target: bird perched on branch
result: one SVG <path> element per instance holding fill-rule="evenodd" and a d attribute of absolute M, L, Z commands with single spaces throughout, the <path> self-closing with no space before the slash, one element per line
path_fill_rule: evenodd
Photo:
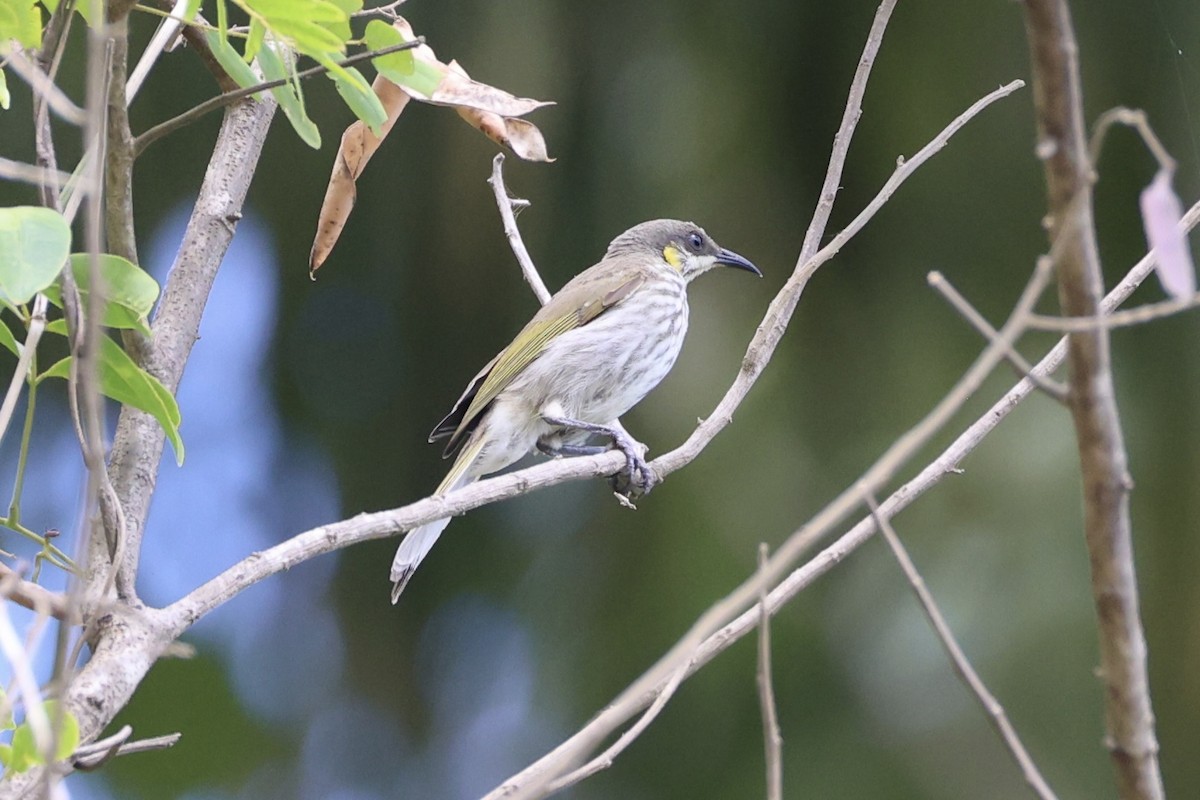
<path fill-rule="evenodd" d="M 448 416 L 435 427 L 429 441 L 450 437 L 443 457 L 458 453 L 451 469 L 434 493 L 443 495 L 508 466 L 535 449 L 550 455 L 586 455 L 610 449 L 586 444 L 591 435 L 603 435 L 625 455 L 629 483 L 647 492 L 654 479 L 644 460 L 645 447 L 633 440 L 617 420 L 665 378 L 680 352 L 688 322 L 687 284 L 698 276 L 719 265 L 744 269 L 761 277 L 761 272 L 746 258 L 719 247 L 705 231 L 691 222 L 657 220 L 636 225 L 613 240 L 601 261 L 572 279 L 541 308 L 510 344 L 475 376 Z M 400 545 L 391 568 L 393 604 L 450 519 L 432 521 L 409 532 Z"/>

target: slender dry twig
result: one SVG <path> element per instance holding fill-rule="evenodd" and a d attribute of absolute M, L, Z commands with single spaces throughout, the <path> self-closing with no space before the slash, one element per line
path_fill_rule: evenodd
<path fill-rule="evenodd" d="M 545 794 L 551 794 L 574 785 L 604 769 L 611 767 L 616 757 L 628 747 L 659 715 L 682 682 L 690 673 L 690 664 L 683 662 L 665 682 L 661 691 L 648 706 L 640 718 L 632 725 L 609 747 L 599 755 L 582 766 L 561 777 L 548 782 L 545 788 Z"/>
<path fill-rule="evenodd" d="M 39 294 L 35 298 L 31 311 L 30 323 L 26 335 L 26 339 L 12 377 L 0 408 L 0 441 L 2 441 L 9 425 L 23 384 L 27 377 L 36 348 L 46 325 L 46 313 L 48 302 L 44 295 Z"/>
<path fill-rule="evenodd" d="M 115 734 L 77 748 L 69 760 L 75 769 L 83 771 L 90 771 L 100 768 L 116 757 L 138 753 L 167 749 L 174 746 L 181 739 L 181 732 L 129 742 L 129 738 L 133 732 L 132 726 L 124 725 Z"/>
<path fill-rule="evenodd" d="M 766 771 L 767 800 L 782 800 L 782 741 L 774 695 L 771 662 L 771 650 L 769 624 L 770 615 L 767 609 L 767 584 L 764 580 L 760 586 L 758 605 L 759 613 L 756 681 L 762 714 Z M 766 542 L 759 544 L 759 570 L 766 570 L 769 550 Z"/>
<path fill-rule="evenodd" d="M 15 161 L 4 157 L 0 157 L 0 179 L 39 185 L 46 183 L 61 187 L 72 177 L 67 173 L 48 169 L 35 165 Z"/>
<path fill-rule="evenodd" d="M 1032 314 L 1029 320 L 1029 328 L 1064 333 L 1093 331 L 1099 329 L 1109 330 L 1143 324 L 1177 314 L 1200 306 L 1200 292 L 1198 294 L 1180 299 L 1172 299 L 1108 314 L 1091 317 L 1060 317 Z"/>
<path fill-rule="evenodd" d="M 8 63 L 15 73 L 29 84 L 34 94 L 45 100 L 53 111 L 62 119 L 77 126 L 84 124 L 86 117 L 85 110 L 74 104 L 66 95 L 41 69 L 38 65 L 28 60 L 20 50 L 16 50 L 10 54 Z"/>
<path fill-rule="evenodd" d="M 376 15 L 377 14 L 390 17 L 396 16 L 396 9 L 406 1 L 404 0 L 394 0 L 388 4 L 365 9 L 355 12 L 350 15 L 353 18 Z"/>
<path fill-rule="evenodd" d="M 1112 124 L 1122 124 L 1132 128 L 1140 135 L 1147 148 L 1158 162 L 1161 169 L 1174 173 L 1176 164 L 1149 124 L 1147 116 L 1143 110 L 1123 107 L 1116 107 L 1101 114 L 1096 123 L 1088 147 L 1089 159 L 1094 169 L 1098 163 L 1101 149 Z"/>
<path fill-rule="evenodd" d="M 514 210 L 529 206 L 528 200 L 510 197 L 503 181 L 502 166 L 504 159 L 504 153 L 497 153 L 493 160 L 493 171 L 488 183 L 492 186 L 506 236 L 513 252 L 516 257 L 526 281 L 530 286 L 540 304 L 544 306 L 550 299 L 551 295 L 541 278 L 525 246 L 516 222 Z"/>
<path fill-rule="evenodd" d="M 35 583 L 22 579 L 21 574 L 0 562 L 0 596 L 41 615 L 65 621 L 69 615 L 68 603 L 64 595 L 50 591 Z"/>
<path fill-rule="evenodd" d="M 1026 782 L 1042 800 L 1056 800 L 1056 796 L 1047 783 L 1018 736 L 1003 707 L 982 681 L 962 650 L 923 579 L 889 520 L 880 510 L 874 496 L 868 493 L 867 502 L 876 526 L 888 544 L 949 657 L 956 673 L 980 702 L 1013 758 L 1021 769 Z"/>
<path fill-rule="evenodd" d="M 989 342 L 998 339 L 998 333 L 984 317 L 950 283 L 940 271 L 933 271 L 928 274 L 927 282 L 935 289 Z M 1066 388 L 1049 378 L 1043 378 L 1034 374 L 1029 363 L 1013 345 L 1007 345 L 1005 353 L 1006 358 L 1020 375 L 1030 377 L 1040 389 L 1060 403 L 1066 404 Z M 1028 320 L 1035 316 L 1031 313 L 1026 321 L 1029 326 Z"/>
<path fill-rule="evenodd" d="M 1158 800 L 1164 796 L 1146 664 L 1146 643 L 1140 616 L 1129 510 L 1130 475 L 1114 388 L 1107 331 L 1101 328 L 1068 335 L 1070 407 L 1075 424 L 1083 486 L 1085 538 L 1091 570 L 1091 586 L 1097 615 L 1108 747 L 1114 764 L 1119 797 Z M 1066 0 L 1024 0 L 1026 31 L 1030 45 L 1038 135 L 1048 192 L 1048 214 L 1050 239 L 1065 242 L 1057 267 L 1060 302 L 1064 316 L 1097 317 L 1104 289 L 1092 205 L 1093 170 L 1085 138 L 1077 45 Z"/>
<path fill-rule="evenodd" d="M 8 604 L 0 600 L 0 650 L 10 666 L 17 691 L 10 694 L 9 701 L 16 705 L 18 692 L 25 711 L 25 717 L 33 734 L 38 753 L 48 762 L 53 759 L 48 756 L 54 752 L 54 736 L 49 718 L 42 703 L 41 691 L 34 673 L 29 653 L 24 648 L 8 613 Z M 7 593 L 7 588 L 0 584 L 0 594 Z M 14 576 L 10 575 L 3 580 L 11 581 Z"/>
<path fill-rule="evenodd" d="M 289 84 L 294 79 L 301 80 L 329 72 L 325 64 L 298 71 L 294 76 L 264 82 L 248 87 L 229 90 L 209 99 L 178 115 L 152 127 L 136 137 L 133 142 L 133 152 L 135 160 L 154 141 L 197 120 L 213 111 L 260 92 Z M 351 66 L 357 63 L 395 52 L 416 48 L 424 44 L 424 37 L 417 36 L 414 40 L 387 47 L 350 56 L 336 63 L 340 66 Z"/>
<path fill-rule="evenodd" d="M 130 101 L 135 97 L 160 55 L 171 46 L 184 23 L 184 16 L 190 0 L 176 0 L 167 17 L 163 20 L 140 57 L 125 86 L 125 93 Z"/>

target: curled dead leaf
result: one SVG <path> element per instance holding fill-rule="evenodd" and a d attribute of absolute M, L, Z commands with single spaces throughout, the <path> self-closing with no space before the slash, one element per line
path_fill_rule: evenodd
<path fill-rule="evenodd" d="M 341 234 L 355 203 L 356 181 L 410 99 L 454 108 L 464 120 L 524 160 L 551 162 L 543 135 L 535 125 L 517 117 L 553 103 L 520 97 L 474 80 L 454 60 L 447 64 L 438 60 L 432 48 L 423 43 L 410 51 L 413 60 L 406 64 L 377 64 L 380 71 L 371 85 L 388 115 L 377 138 L 361 121 L 351 124 L 343 134 L 321 210 L 311 251 L 309 272 L 311 278 L 328 257 Z M 408 21 L 397 17 L 392 26 L 405 42 L 416 38 Z M 385 27 L 367 32 L 369 38 L 378 34 L 377 49 L 396 37 Z"/>
<path fill-rule="evenodd" d="M 460 117 L 496 143 L 508 148 L 518 157 L 530 161 L 551 162 L 555 159 L 549 157 L 544 137 L 538 128 L 528 121 L 505 116 L 470 106 L 458 106 L 456 110 Z M 449 64 L 450 76 L 470 80 L 465 71 L 457 61 L 452 60 Z"/>
<path fill-rule="evenodd" d="M 377 76 L 372 87 L 387 112 L 387 120 L 381 127 L 379 137 L 375 136 L 363 122 L 357 120 L 347 128 L 342 137 L 319 215 L 316 233 L 310 254 L 309 276 L 315 279 L 315 273 L 324 262 L 338 240 L 355 203 L 356 193 L 355 183 L 384 138 L 389 132 L 410 99 L 409 95 L 390 81 Z"/>

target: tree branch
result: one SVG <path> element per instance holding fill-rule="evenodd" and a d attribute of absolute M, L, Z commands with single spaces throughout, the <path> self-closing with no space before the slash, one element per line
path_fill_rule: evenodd
<path fill-rule="evenodd" d="M 257 101 L 245 101 L 231 107 L 226 113 L 201 189 L 163 293 L 152 326 L 153 336 L 145 352 L 143 366 L 171 391 L 176 391 L 192 346 L 198 337 L 199 324 L 212 283 L 234 233 L 276 104 L 272 97 Z M 109 473 L 126 515 L 128 543 L 122 568 L 132 581 L 136 574 L 142 534 L 166 435 L 157 421 L 150 415 L 127 406 L 122 408 L 112 448 Z"/>
<path fill-rule="evenodd" d="M 1140 617 L 1133 551 L 1128 496 L 1132 485 L 1113 385 L 1107 329 L 1097 328 L 1069 334 L 1069 403 L 1075 425 L 1083 483 L 1085 540 L 1090 557 L 1092 591 L 1097 615 L 1108 746 L 1114 762 L 1119 797 L 1153 800 L 1164 797 L 1146 666 L 1146 645 Z M 1096 317 L 1104 288 L 1092 209 L 1093 170 L 1086 143 L 1077 45 L 1066 0 L 1024 0 L 1026 29 L 1031 51 L 1039 155 L 1043 160 L 1048 192 L 1049 233 L 1052 240 L 1063 243 L 1057 265 L 1060 303 L 1065 316 Z"/>
<path fill-rule="evenodd" d="M 546 287 L 524 244 L 517 224 L 514 212 L 529 205 L 527 200 L 510 197 L 503 180 L 502 166 L 505 157 L 503 153 L 497 153 L 493 160 L 493 171 L 488 183 L 492 186 L 506 236 L 522 271 L 523 276 L 533 291 L 539 303 L 544 306 L 551 299 L 551 294 Z"/>
<path fill-rule="evenodd" d="M 783 800 L 781 737 L 773 688 L 769 624 L 770 616 L 767 605 L 767 583 L 763 582 L 760 588 L 758 602 L 759 615 L 756 683 L 758 690 L 762 715 L 766 772 L 767 800 Z M 766 542 L 759 545 L 759 569 L 764 569 L 767 563 L 769 550 Z"/>

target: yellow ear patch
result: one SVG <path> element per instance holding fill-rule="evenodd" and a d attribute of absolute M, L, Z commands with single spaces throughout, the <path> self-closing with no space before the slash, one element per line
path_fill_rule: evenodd
<path fill-rule="evenodd" d="M 669 265 L 677 271 L 681 270 L 684 263 L 684 255 L 679 249 L 672 245 L 668 245 L 662 251 L 663 257 Z"/>

